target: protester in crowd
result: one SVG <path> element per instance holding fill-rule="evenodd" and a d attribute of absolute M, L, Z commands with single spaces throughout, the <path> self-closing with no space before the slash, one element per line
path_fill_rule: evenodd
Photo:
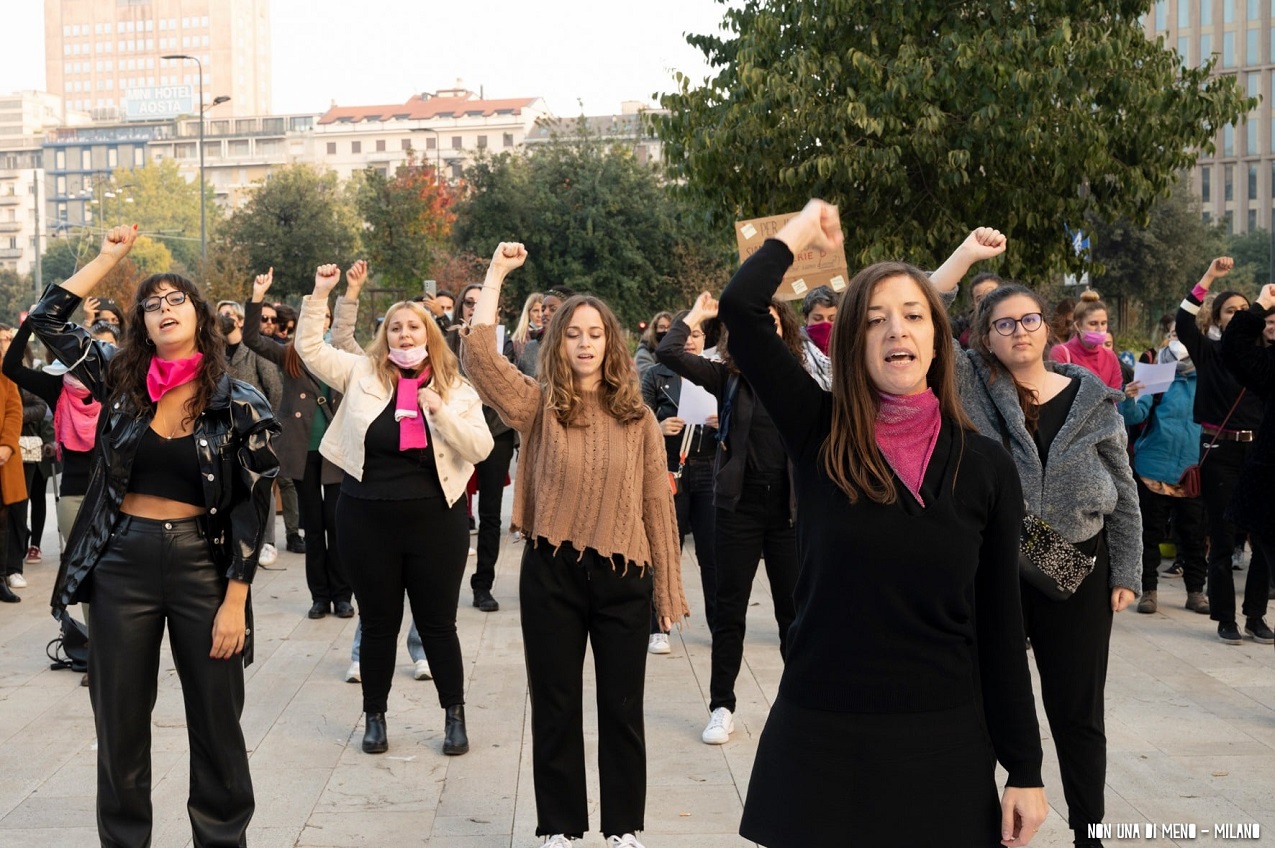
<path fill-rule="evenodd" d="M 672 315 L 669 311 L 659 311 L 651 318 L 640 338 L 634 359 L 639 381 L 646 371 L 656 363 L 654 351 L 667 332 L 671 323 Z"/>
<path fill-rule="evenodd" d="M 110 298 L 91 298 L 86 299 L 83 305 L 83 310 L 85 318 L 83 326 L 90 327 L 99 322 L 103 322 L 111 324 L 118 328 L 122 326 L 124 319 L 124 310 L 116 301 Z"/>
<path fill-rule="evenodd" d="M 970 345 L 969 338 L 971 328 L 974 322 L 976 312 L 983 298 L 1005 281 L 999 275 L 988 272 L 976 274 L 971 280 L 969 289 L 972 303 L 968 312 L 953 320 L 952 324 L 954 337 L 959 340 L 962 348 L 968 349 Z"/>
<path fill-rule="evenodd" d="M 11 505 L 25 501 L 27 497 L 25 478 L 22 467 L 19 441 L 22 427 L 22 403 L 19 387 L 6 376 L 0 374 L 0 576 L 0 602 L 12 603 L 19 602 L 22 598 L 12 591 L 8 579 L 12 557 L 9 550 L 9 509 Z M 0 325 L 0 349 L 6 353 L 13 339 L 14 330 Z"/>
<path fill-rule="evenodd" d="M 35 333 L 105 407 L 95 447 L 99 469 L 93 476 L 65 553 L 52 599 L 55 614 L 87 597 L 91 585 L 89 685 L 95 718 L 98 772 L 97 822 L 103 845 L 151 844 L 151 719 L 165 629 L 182 686 L 190 745 L 190 794 L 187 802 L 195 845 L 243 845 L 255 804 L 240 716 L 244 701 L 244 665 L 252 660 L 252 618 L 248 597 L 267 518 L 268 492 L 278 468 L 271 442 L 279 427 L 260 392 L 229 376 L 216 320 L 195 283 L 173 273 L 153 275 L 139 282 L 119 349 L 95 339 L 68 319 L 77 305 L 130 250 L 138 233 L 135 227 L 116 227 L 106 234 L 100 255 L 59 286 L 50 287 L 29 318 Z"/>
<path fill-rule="evenodd" d="M 1075 301 L 1070 298 L 1063 298 L 1054 305 L 1052 313 L 1049 319 L 1050 341 L 1051 345 L 1065 342 L 1073 336 L 1073 318 L 1075 306 Z"/>
<path fill-rule="evenodd" d="M 802 565 L 785 669 L 754 760 L 740 834 L 771 848 L 841 844 L 1026 845 L 1048 813 L 1040 775 L 1042 755 L 1023 643 L 1017 565 L 1022 496 L 1013 465 L 996 443 L 971 432 L 954 387 L 951 333 L 943 308 L 921 272 L 903 263 L 879 263 L 858 273 L 843 295 L 830 347 L 836 378 L 828 394 L 791 357 L 785 339 L 773 333 L 772 296 L 796 253 L 835 247 L 842 239 L 836 208 L 814 200 L 742 265 L 722 295 L 721 316 L 728 329 L 732 359 L 771 415 L 792 461 L 800 506 L 797 516 Z M 1002 802 L 996 801 L 995 760 L 1009 771 Z"/>
<path fill-rule="evenodd" d="M 663 629 L 690 613 L 683 597 L 675 515 L 658 423 L 642 401 L 619 321 L 603 302 L 587 294 L 567 299 L 549 320 L 541 342 L 539 383 L 524 375 L 495 348 L 495 326 L 500 289 L 506 275 L 527 260 L 522 244 L 501 243 L 493 255 L 462 350 L 463 363 L 480 394 L 521 437 L 523 445 L 513 507 L 513 526 L 526 537 L 520 574 L 521 623 L 532 708 L 532 750 L 538 834 L 548 847 L 567 848 L 588 829 L 581 670 L 587 646 L 592 649 L 597 680 L 601 829 L 611 847 L 641 848 L 635 834 L 645 828 L 646 764 L 643 717 L 649 612 L 653 602 Z"/>
<path fill-rule="evenodd" d="M 499 604 L 492 593 L 495 577 L 495 565 L 499 556 L 502 531 L 502 510 L 504 489 L 509 484 L 509 471 L 518 438 L 517 432 L 502 420 L 493 407 L 483 404 L 482 412 L 493 438 L 493 448 L 485 459 L 476 464 L 475 472 L 478 501 L 478 531 L 475 572 L 470 581 L 474 607 L 486 612 L 499 611 Z M 481 288 L 481 284 L 469 284 L 460 291 L 459 323 L 447 337 L 449 346 L 459 359 L 461 342 L 460 327 L 471 325 Z M 514 344 L 506 337 L 502 354 L 512 362 L 514 358 Z M 462 361 L 461 373 L 467 376 Z"/>
<path fill-rule="evenodd" d="M 715 467 L 715 549 L 717 561 L 716 609 L 712 635 L 709 721 L 700 738 L 707 744 L 725 744 L 733 731 L 737 704 L 735 684 L 742 662 L 747 610 L 760 558 L 764 557 L 778 627 L 781 657 L 786 657 L 790 627 L 794 618 L 793 594 L 799 567 L 795 526 L 796 502 L 791 466 L 772 416 L 734 364 L 728 332 L 724 332 L 717 348 L 718 362 L 685 351 L 686 339 L 708 319 L 717 317 L 718 302 L 704 291 L 683 321 L 676 322 L 655 353 L 660 362 L 687 380 L 706 389 L 717 398 L 720 427 Z M 804 368 L 801 334 L 794 314 L 784 301 L 774 298 L 770 306 L 772 322 L 790 357 Z"/>
<path fill-rule="evenodd" d="M 1208 590 L 1211 620 L 1218 622 L 1218 639 L 1228 644 L 1242 644 L 1242 635 L 1237 625 L 1232 560 L 1236 545 L 1235 529 L 1226 514 L 1255 439 L 1263 416 L 1263 401 L 1255 390 L 1247 390 L 1223 361 L 1221 337 L 1234 316 L 1250 308 L 1246 297 L 1232 290 L 1214 294 L 1209 314 L 1208 328 L 1202 332 L 1194 319 L 1214 283 L 1229 273 L 1235 264 L 1231 257 L 1217 257 L 1182 302 L 1176 316 L 1175 329 L 1197 369 L 1197 389 L 1194 404 L 1194 421 L 1201 426 L 1200 459 L 1201 492 L 1208 520 Z M 1260 643 L 1275 643 L 1275 636 L 1264 620 L 1268 605 L 1268 570 L 1270 563 L 1255 545 L 1245 583 L 1242 611 L 1245 617 L 1244 632 Z"/>
<path fill-rule="evenodd" d="M 1275 284 L 1266 284 L 1250 309 L 1234 313 L 1223 333 L 1222 350 L 1225 363 L 1244 386 L 1263 399 L 1264 409 L 1257 435 L 1246 457 L 1233 493 L 1227 516 L 1239 526 L 1248 530 L 1253 560 L 1261 559 L 1268 567 L 1275 559 L 1275 489 L 1271 486 L 1275 476 L 1275 348 L 1271 345 L 1275 314 Z M 1257 638 L 1251 622 L 1248 631 Z"/>
<path fill-rule="evenodd" d="M 273 268 L 256 276 L 243 321 L 243 344 L 260 358 L 276 366 L 281 376 L 281 405 L 279 409 L 282 431 L 277 450 L 281 477 L 292 481 L 307 535 L 304 552 L 306 580 L 312 603 L 307 615 L 314 620 L 333 612 L 340 618 L 353 618 L 352 591 L 336 543 L 336 509 L 342 473 L 339 467 L 323 457 L 318 449 L 342 397 L 305 368 L 292 340 L 282 345 L 262 335 L 260 316 L 265 297 L 273 283 Z M 356 263 L 347 274 L 347 279 L 358 279 L 360 288 L 366 273 L 366 264 Z M 324 316 L 323 332 L 331 326 L 331 309 Z"/>
<path fill-rule="evenodd" d="M 524 364 L 524 355 L 529 343 L 539 338 L 543 328 L 543 293 L 533 292 L 526 298 L 517 323 L 511 336 L 515 362 L 524 373 L 534 377 L 534 359 L 527 368 Z"/>
<path fill-rule="evenodd" d="M 58 527 L 64 547 L 88 485 L 92 465 L 100 404 L 77 378 L 68 374 L 66 366 L 56 360 L 38 370 L 27 365 L 21 352 L 26 349 L 32 330 L 30 322 L 24 322 L 17 332 L 13 344 L 4 355 L 3 373 L 24 389 L 39 397 L 52 412 L 55 447 L 63 470 L 59 479 L 56 507 Z M 100 321 L 89 328 L 89 334 L 96 340 L 117 346 L 120 325 Z"/>
<path fill-rule="evenodd" d="M 1072 322 L 1073 335 L 1066 341 L 1056 345 L 1049 352 L 1050 358 L 1056 362 L 1077 364 L 1093 372 L 1109 387 L 1120 391 L 1123 387 L 1120 365 L 1113 350 L 1106 346 L 1108 331 L 1108 311 L 1097 292 L 1087 290 L 1081 294 L 1080 302 L 1075 306 Z"/>
<path fill-rule="evenodd" d="M 819 286 L 808 292 L 804 298 L 801 306 L 804 323 L 800 331 L 802 340 L 804 360 L 807 369 L 824 390 L 830 390 L 831 378 L 831 365 L 827 353 L 838 304 L 837 294 L 829 286 Z"/>
<path fill-rule="evenodd" d="M 246 311 L 238 301 L 222 300 L 217 303 L 218 325 L 225 340 L 225 352 L 228 373 L 234 378 L 253 386 L 266 397 L 272 410 L 280 410 L 283 398 L 281 376 L 277 367 L 242 343 Z M 272 489 L 270 510 L 265 539 L 260 555 L 260 565 L 267 568 L 275 563 L 277 556 L 275 521 L 275 501 Z M 268 332 L 270 327 L 277 326 L 277 318 L 274 323 L 266 322 L 264 314 L 259 324 Z M 292 527 L 286 527 L 286 532 L 290 535 L 298 533 L 299 527 L 294 516 Z"/>
<path fill-rule="evenodd" d="M 474 465 L 493 448 L 477 394 L 461 377 L 458 364 L 425 306 L 408 301 L 391 305 L 366 355 L 338 349 L 322 340 L 329 295 L 340 277 L 335 264 L 318 268 L 313 292 L 303 303 L 295 347 L 309 371 L 344 397 L 321 443 L 320 452 L 345 472 L 336 514 L 337 544 L 359 604 L 363 636 L 361 663 L 365 731 L 362 746 L 366 753 L 384 753 L 388 748 L 385 716 L 405 591 L 419 629 L 444 713 L 444 754 L 461 755 L 469 750 L 464 704 L 464 669 L 456 626 L 457 603 L 468 550 L 467 520 L 463 496 Z"/>
<path fill-rule="evenodd" d="M 287 342 L 293 338 L 297 319 L 297 311 L 284 303 L 276 303 L 275 307 L 278 320 L 275 330 L 275 340 L 281 344 Z"/>
<path fill-rule="evenodd" d="M 704 618 L 711 634 L 716 620 L 716 576 L 714 484 L 714 465 L 717 442 L 717 413 L 709 415 L 705 424 L 688 425 L 678 414 L 682 391 L 682 377 L 665 364 L 657 362 L 641 378 L 643 400 L 654 413 L 664 436 L 668 471 L 672 475 L 679 539 L 683 545 L 688 534 L 693 535 L 704 600 Z M 658 617 L 653 610 L 648 651 L 655 654 L 665 654 L 671 651 L 668 634 L 659 627 Z M 703 354 L 704 331 L 697 328 L 687 333 L 683 349 L 686 354 L 698 356 Z M 672 317 L 671 325 L 684 324 L 689 312 L 685 310 Z"/>
<path fill-rule="evenodd" d="M 277 329 L 279 320 L 275 305 L 270 303 L 263 303 L 261 313 L 260 326 L 262 335 L 273 340 L 277 335 Z"/>
<path fill-rule="evenodd" d="M 431 680 L 432 674 L 420 635 L 416 623 L 412 619 L 406 639 L 406 644 L 410 660 L 413 665 L 413 678 L 418 681 Z M 351 663 L 347 670 L 344 678 L 347 683 L 361 683 L 361 656 L 362 624 L 360 620 L 356 625 L 351 654 Z"/>
<path fill-rule="evenodd" d="M 1126 399 L 1118 407 L 1127 425 L 1143 425 L 1133 450 L 1133 464 L 1142 518 L 1142 594 L 1136 610 L 1148 615 L 1158 610 L 1158 582 L 1161 557 L 1160 545 L 1167 523 L 1172 519 L 1177 550 L 1187 592 L 1186 609 L 1206 615 L 1210 610 L 1205 590 L 1207 567 L 1205 555 L 1207 523 L 1202 499 L 1188 496 L 1180 484 L 1184 471 L 1199 460 L 1200 426 L 1192 420 L 1197 378 L 1195 366 L 1185 346 L 1169 330 L 1169 344 L 1158 351 L 1159 364 L 1175 364 L 1175 377 L 1168 390 L 1156 395 L 1144 394 L 1145 384 L 1131 381 L 1125 388 Z"/>
<path fill-rule="evenodd" d="M 19 442 L 27 499 L 12 505 L 8 511 L 8 540 L 9 550 L 7 579 L 11 588 L 26 588 L 27 581 L 23 573 L 24 563 L 37 563 L 42 561 L 41 543 L 47 515 L 47 482 L 54 472 L 51 460 L 52 438 L 51 428 L 47 426 L 48 404 L 36 394 L 18 386 L 23 409 L 22 429 Z M 4 327 L 6 343 L 0 345 L 7 363 L 15 332 L 11 327 Z M 18 363 L 31 365 L 31 357 L 28 347 L 24 345 L 13 352 Z M 46 454 L 46 443 L 51 450 Z"/>
<path fill-rule="evenodd" d="M 1159 362 L 1160 351 L 1169 345 L 1171 341 L 1177 339 L 1175 327 L 1175 316 L 1170 313 L 1164 313 L 1158 320 L 1152 332 L 1152 346 L 1140 354 L 1137 361 L 1147 364 L 1154 364 Z"/>
<path fill-rule="evenodd" d="M 516 363 L 522 373 L 535 379 L 538 373 L 539 365 L 539 353 L 540 339 L 543 335 L 555 313 L 567 299 L 575 296 L 575 291 L 562 286 L 557 286 L 544 293 L 542 301 L 541 322 L 541 330 L 537 337 L 530 340 L 526 345 L 523 352 L 518 358 Z"/>
<path fill-rule="evenodd" d="M 1034 291 L 1006 283 L 987 295 L 980 305 L 971 337 L 972 349 L 956 359 L 958 384 L 964 409 L 979 433 L 1001 440 L 1017 465 L 1028 513 L 1042 520 L 1066 541 L 1093 560 L 1093 567 L 1069 597 L 1058 601 L 1027 580 L 1022 583 L 1023 618 L 1041 679 L 1042 698 L 1058 754 L 1069 823 L 1077 846 L 1101 845 L 1087 833 L 1105 816 L 1106 750 L 1104 696 L 1113 613 L 1126 609 L 1140 591 L 1142 529 L 1136 489 L 1127 454 L 1127 434 L 1115 404 L 1123 395 L 1108 388 L 1080 363 L 1046 361 L 1045 302 Z M 997 230 L 983 228 L 974 231 L 930 279 L 948 297 L 972 264 L 1004 253 L 1007 240 Z M 1079 332 L 1097 332 L 1090 321 L 1099 302 L 1089 298 L 1078 307 L 1074 323 Z"/>

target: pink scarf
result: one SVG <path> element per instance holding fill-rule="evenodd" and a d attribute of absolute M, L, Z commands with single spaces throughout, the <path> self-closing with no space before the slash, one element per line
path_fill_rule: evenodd
<path fill-rule="evenodd" d="M 925 506 L 920 490 L 928 464 L 937 442 L 941 423 L 939 401 L 931 389 L 920 393 L 904 396 L 879 393 L 880 405 L 876 420 L 875 435 L 877 444 L 892 469 L 921 506 Z"/>
<path fill-rule="evenodd" d="M 56 443 L 60 452 L 63 446 L 72 451 L 85 452 L 91 451 L 95 444 L 95 432 L 101 405 L 96 399 L 85 404 L 85 399 L 91 399 L 91 392 L 79 381 L 67 373 L 63 379 L 62 389 L 56 405 L 53 423 Z"/>
<path fill-rule="evenodd" d="M 396 393 L 395 419 L 400 424 L 400 450 L 422 449 L 428 446 L 427 431 L 418 398 L 419 388 L 428 383 L 431 377 L 431 371 L 427 366 L 419 377 L 399 377 Z"/>
<path fill-rule="evenodd" d="M 822 322 L 815 324 L 809 325 L 805 328 L 808 336 L 811 340 L 821 352 L 827 355 L 833 326 L 831 322 Z"/>
<path fill-rule="evenodd" d="M 203 357 L 202 353 L 197 352 L 190 358 L 167 361 L 153 355 L 146 378 L 147 388 L 150 399 L 157 403 L 163 395 L 172 389 L 194 380 L 198 373 Z"/>

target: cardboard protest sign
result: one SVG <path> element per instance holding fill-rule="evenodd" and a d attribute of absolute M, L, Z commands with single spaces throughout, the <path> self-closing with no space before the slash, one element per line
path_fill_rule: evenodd
<path fill-rule="evenodd" d="M 824 285 L 828 286 L 839 295 L 846 287 L 849 280 L 847 261 L 843 247 L 831 252 L 810 250 L 795 257 L 794 262 L 776 293 L 781 299 L 790 300 L 802 298 L 812 289 Z M 741 262 L 745 260 L 761 246 L 766 239 L 776 234 L 787 222 L 799 213 L 795 212 L 785 214 L 736 222 L 735 227 Z"/>

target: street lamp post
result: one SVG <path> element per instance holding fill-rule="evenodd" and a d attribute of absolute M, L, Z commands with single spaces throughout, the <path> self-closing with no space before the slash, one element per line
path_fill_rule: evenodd
<path fill-rule="evenodd" d="M 199 118 L 198 137 L 199 155 L 200 229 L 201 259 L 206 266 L 207 257 L 206 226 L 205 166 L 204 153 L 204 117 L 206 109 L 204 103 L 202 63 L 196 56 L 185 54 L 169 54 L 161 57 L 166 60 L 193 60 L 197 65 L 199 80 Z M 220 96 L 215 98 L 212 104 L 214 106 L 229 100 L 229 96 Z"/>

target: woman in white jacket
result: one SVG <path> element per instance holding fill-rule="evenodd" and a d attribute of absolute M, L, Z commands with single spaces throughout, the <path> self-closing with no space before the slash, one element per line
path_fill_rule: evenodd
<path fill-rule="evenodd" d="M 304 300 L 296 334 L 296 348 L 307 369 L 345 397 L 320 445 L 321 454 L 345 471 L 337 513 L 337 539 L 358 603 L 362 623 L 361 670 L 365 718 L 364 752 L 381 754 L 388 749 L 385 714 L 406 591 L 445 713 L 444 754 L 465 754 L 469 747 L 464 715 L 463 666 L 455 616 L 468 548 L 468 521 L 463 496 L 475 463 L 485 458 L 493 445 L 478 395 L 464 378 L 435 321 L 419 303 L 401 302 L 390 306 L 374 341 L 363 355 L 337 349 L 321 339 L 328 297 L 340 277 L 336 264 L 318 268 L 313 293 Z"/>

